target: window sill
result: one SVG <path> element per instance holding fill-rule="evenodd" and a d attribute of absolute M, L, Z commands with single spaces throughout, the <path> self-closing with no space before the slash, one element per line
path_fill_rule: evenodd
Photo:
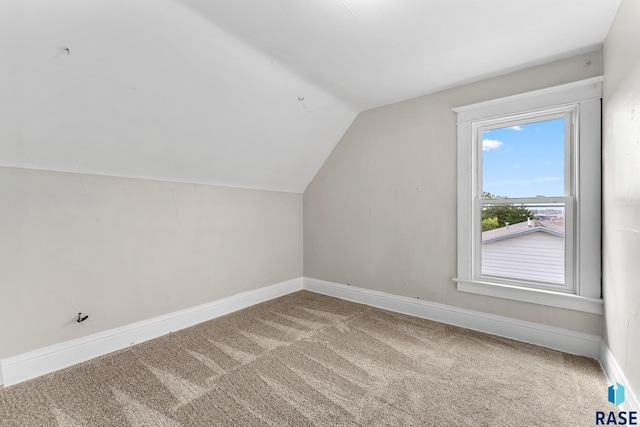
<path fill-rule="evenodd" d="M 533 289 L 473 280 L 462 279 L 454 278 L 458 291 L 495 297 L 560 308 L 603 315 L 603 300 L 556 292 L 545 290 Z"/>

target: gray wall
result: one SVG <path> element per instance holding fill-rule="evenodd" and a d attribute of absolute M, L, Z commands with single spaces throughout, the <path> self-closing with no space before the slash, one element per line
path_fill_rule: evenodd
<path fill-rule="evenodd" d="M 0 167 L 0 270 L 2 274 L 0 289 L 0 359 L 49 345 L 190 307 L 301 276 L 302 272 L 302 194 L 296 194 L 23 169 Z M 89 313 L 89 320 L 81 324 L 73 323 L 78 311 Z"/>
<path fill-rule="evenodd" d="M 637 21 L 640 16 L 640 3 L 634 0 L 623 0 L 604 46 L 604 63 L 605 81 L 604 85 L 603 152 L 603 280 L 605 307 L 605 340 L 637 396 L 640 391 L 640 43 L 640 28 Z"/>
<path fill-rule="evenodd" d="M 304 193 L 304 276 L 311 277 L 471 309 L 598 335 L 602 329 L 602 316 L 458 292 L 452 279 L 456 274 L 456 179 L 456 117 L 450 108 L 602 75 L 601 51 L 597 51 L 414 99 L 363 112 L 355 120 Z"/>

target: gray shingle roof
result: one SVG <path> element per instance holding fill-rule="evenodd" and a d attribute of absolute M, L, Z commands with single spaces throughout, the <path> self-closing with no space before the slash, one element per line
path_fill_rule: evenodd
<path fill-rule="evenodd" d="M 482 242 L 486 243 L 509 238 L 534 232 L 544 232 L 559 236 L 564 237 L 565 233 L 565 226 L 564 221 L 558 221 L 552 222 L 536 220 L 530 220 L 530 225 L 527 221 L 483 232 L 482 235 Z"/>

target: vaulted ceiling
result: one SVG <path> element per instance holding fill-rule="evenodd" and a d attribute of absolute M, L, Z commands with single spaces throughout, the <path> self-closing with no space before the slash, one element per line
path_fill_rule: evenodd
<path fill-rule="evenodd" d="M 534 2 L 504 0 L 58 0 L 4 0 L 0 2 L 0 165 L 297 192 L 302 193 L 358 112 L 601 47 L 620 0 L 539 0 Z"/>

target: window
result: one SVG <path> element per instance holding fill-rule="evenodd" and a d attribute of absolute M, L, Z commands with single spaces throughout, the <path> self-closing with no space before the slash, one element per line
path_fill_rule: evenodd
<path fill-rule="evenodd" d="M 600 105 L 602 78 L 596 78 L 557 87 L 454 109 L 458 116 L 458 274 L 455 280 L 459 291 L 474 293 L 602 314 L 600 278 Z"/>
<path fill-rule="evenodd" d="M 515 280 L 515 284 L 572 293 L 575 289 L 572 270 L 573 248 L 572 227 L 574 220 L 575 183 L 570 173 L 573 169 L 574 134 L 577 112 L 576 104 L 472 123 L 472 144 L 477 145 L 478 161 L 476 182 L 478 186 L 474 215 L 480 238 L 476 239 L 476 268 L 478 277 L 508 284 Z"/>

